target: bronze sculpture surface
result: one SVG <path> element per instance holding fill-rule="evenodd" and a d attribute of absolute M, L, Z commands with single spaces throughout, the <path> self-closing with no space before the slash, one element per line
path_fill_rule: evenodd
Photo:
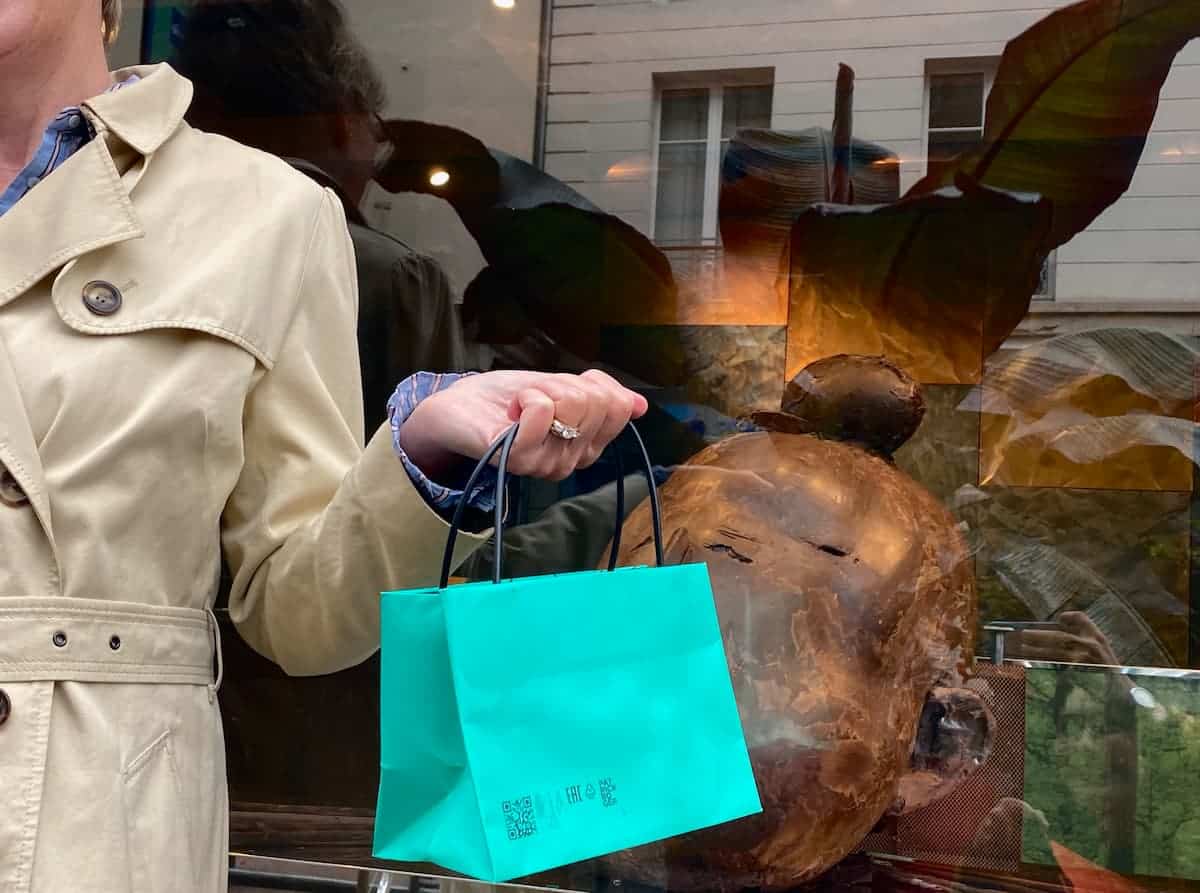
<path fill-rule="evenodd" d="M 841 418 L 876 418 L 876 425 L 854 429 L 862 447 L 801 432 L 826 425 L 828 414 L 759 413 L 755 420 L 774 429 L 737 435 L 706 449 L 677 470 L 661 490 L 669 560 L 708 563 L 733 681 L 764 809 L 758 816 L 617 855 L 609 861 L 613 874 L 666 889 L 786 889 L 812 878 L 848 855 L 886 814 L 916 809 L 949 792 L 986 758 L 992 735 L 992 717 L 979 695 L 966 686 L 973 654 L 976 602 L 972 567 L 961 533 L 941 503 L 882 456 L 868 451 L 898 447 L 897 425 L 911 435 L 920 412 L 919 387 L 895 367 L 873 358 L 841 357 L 824 361 L 796 378 L 784 408 L 819 407 L 834 397 L 847 405 Z M 648 509 L 644 505 L 631 515 L 624 534 L 623 564 L 652 561 Z"/>

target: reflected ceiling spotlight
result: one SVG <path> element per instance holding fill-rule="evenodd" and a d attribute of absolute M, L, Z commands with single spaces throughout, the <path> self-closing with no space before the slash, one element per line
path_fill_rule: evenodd
<path fill-rule="evenodd" d="M 431 171 L 429 178 L 430 184 L 435 187 L 441 187 L 446 185 L 451 179 L 449 172 L 441 168 L 437 168 Z"/>
<path fill-rule="evenodd" d="M 492 0 L 493 5 L 501 9 L 511 9 L 515 7 L 515 0 Z"/>

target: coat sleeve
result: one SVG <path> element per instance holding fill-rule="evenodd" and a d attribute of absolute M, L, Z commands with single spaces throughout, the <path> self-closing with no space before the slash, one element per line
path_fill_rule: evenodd
<path fill-rule="evenodd" d="M 336 672 L 368 658 L 379 646 L 379 592 L 435 584 L 449 528 L 418 493 L 393 450 L 390 428 L 385 422 L 363 448 L 363 411 L 356 336 L 357 290 L 352 248 L 340 203 L 327 191 L 314 220 L 300 283 L 295 312 L 273 366 L 261 372 L 243 408 L 243 469 L 222 515 L 222 544 L 232 577 L 229 615 L 250 646 L 295 676 Z M 455 563 L 464 559 L 487 535 L 460 538 Z"/>

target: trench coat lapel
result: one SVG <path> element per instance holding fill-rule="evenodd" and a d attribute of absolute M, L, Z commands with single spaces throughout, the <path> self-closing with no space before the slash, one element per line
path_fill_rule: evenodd
<path fill-rule="evenodd" d="M 103 137 L 92 140 L 0 218 L 0 310 L 49 275 L 89 251 L 144 234 Z M 0 459 L 25 491 L 53 547 L 54 538 L 42 464 L 8 351 L 0 344 Z"/>
<path fill-rule="evenodd" d="M 106 139 L 98 135 L 0 217 L 0 310 L 46 277 L 87 252 L 145 234 L 112 158 Z M 0 344 L 0 459 L 24 490 L 53 547 L 53 529 L 42 464 L 8 351 Z"/>
<path fill-rule="evenodd" d="M 44 181 L 36 186 L 0 218 L 0 307 L 18 297 L 47 276 L 72 260 L 90 251 L 143 235 L 144 231 L 114 163 L 105 139 L 98 137 L 85 145 Z"/>
<path fill-rule="evenodd" d="M 0 217 L 0 310 L 51 274 L 68 269 L 75 259 L 101 248 L 145 235 L 145 230 L 129 196 L 154 152 L 181 122 L 191 98 L 191 84 L 165 65 L 127 69 L 114 74 L 120 80 L 135 72 L 142 80 L 124 89 L 97 97 L 83 104 L 83 112 L 97 132 L 95 137 Z M 24 489 L 53 547 L 54 539 L 44 473 L 35 438 L 8 353 L 0 343 L 0 459 Z M 123 176 L 113 157 L 114 148 L 121 159 L 135 159 Z"/>

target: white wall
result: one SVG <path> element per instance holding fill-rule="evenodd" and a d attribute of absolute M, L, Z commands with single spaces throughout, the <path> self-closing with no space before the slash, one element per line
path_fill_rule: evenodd
<path fill-rule="evenodd" d="M 902 157 L 902 189 L 914 183 L 924 171 L 922 124 L 926 59 L 999 56 L 1006 41 L 1066 2 L 1057 0 L 751 0 L 555 0 L 546 168 L 598 203 L 648 233 L 652 186 L 653 74 L 773 66 L 775 70 L 774 128 L 793 129 L 831 125 L 837 64 L 844 61 L 856 70 L 854 136 L 886 144 Z M 1128 193 L 1090 228 L 1059 251 L 1056 298 L 1071 302 L 1200 301 L 1200 43 L 1193 43 L 1180 55 L 1166 85 L 1148 148 Z"/>

